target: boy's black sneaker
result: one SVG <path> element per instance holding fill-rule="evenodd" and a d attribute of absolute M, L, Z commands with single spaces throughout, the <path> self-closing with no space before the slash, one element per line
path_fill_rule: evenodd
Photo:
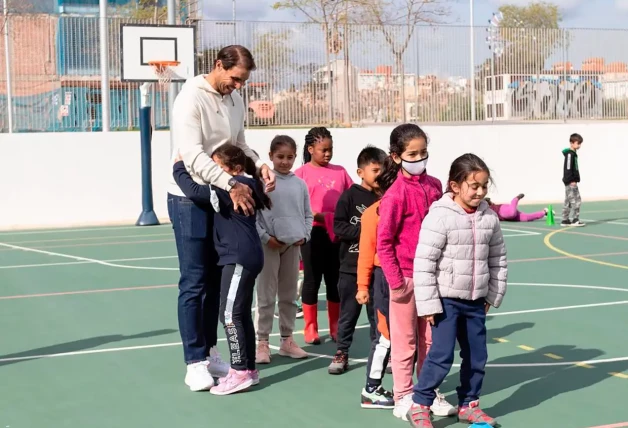
<path fill-rule="evenodd" d="M 570 226 L 575 227 L 581 227 L 585 226 L 585 223 L 576 218 L 574 219 L 573 219 L 570 225 Z"/>
<path fill-rule="evenodd" d="M 394 400 L 392 392 L 386 391 L 382 386 L 378 386 L 374 391 L 370 393 L 364 388 L 361 394 L 361 407 L 368 409 L 394 409 Z"/>
<path fill-rule="evenodd" d="M 337 375 L 338 374 L 342 374 L 348 370 L 348 353 L 338 350 L 335 355 L 331 363 L 328 368 L 328 373 Z"/>
<path fill-rule="evenodd" d="M 572 226 L 572 222 L 569 220 L 562 220 L 561 224 L 560 225 L 564 227 Z"/>

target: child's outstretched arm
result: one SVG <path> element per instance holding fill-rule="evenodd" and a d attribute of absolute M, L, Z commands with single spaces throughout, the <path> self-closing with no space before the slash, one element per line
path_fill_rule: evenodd
<path fill-rule="evenodd" d="M 194 202 L 199 203 L 206 204 L 211 202 L 211 191 L 209 185 L 201 185 L 195 182 L 187 171 L 183 161 L 177 161 L 173 167 L 173 176 L 177 184 L 186 197 Z"/>
<path fill-rule="evenodd" d="M 486 300 L 493 307 L 499 307 L 506 292 L 508 272 L 507 265 L 507 253 L 503 235 L 501 229 L 500 222 L 496 219 L 492 237 L 489 243 L 489 255 L 488 262 L 490 278 L 489 279 L 489 288 Z"/>
<path fill-rule="evenodd" d="M 442 312 L 442 305 L 436 279 L 437 263 L 446 244 L 447 232 L 443 219 L 429 212 L 422 223 L 419 239 L 415 254 L 413 266 L 413 272 L 414 292 L 418 316 L 427 316 L 436 314 Z"/>

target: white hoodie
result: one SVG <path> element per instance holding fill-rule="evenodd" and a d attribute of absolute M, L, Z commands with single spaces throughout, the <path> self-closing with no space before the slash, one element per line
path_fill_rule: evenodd
<path fill-rule="evenodd" d="M 177 152 L 181 154 L 184 164 L 192 177 L 198 184 L 211 184 L 228 191 L 231 187 L 227 184 L 231 176 L 222 170 L 211 158 L 211 154 L 219 147 L 225 144 L 233 144 L 241 148 L 249 158 L 254 160 L 258 169 L 264 164 L 246 144 L 244 134 L 245 107 L 241 97 L 235 90 L 231 95 L 222 96 L 206 81 L 206 75 L 198 75 L 186 81 L 174 102 L 173 111 L 173 152 L 170 157 L 172 162 L 176 158 Z M 174 180 L 171 162 L 169 166 L 169 193 L 178 196 L 185 196 Z"/>

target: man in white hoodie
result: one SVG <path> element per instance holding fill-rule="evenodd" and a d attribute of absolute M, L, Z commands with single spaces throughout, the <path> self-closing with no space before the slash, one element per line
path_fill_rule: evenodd
<path fill-rule="evenodd" d="M 250 215 L 254 214 L 253 209 L 254 204 L 249 187 L 237 182 L 211 159 L 211 155 L 221 145 L 234 144 L 242 149 L 256 163 L 265 182 L 267 193 L 275 188 L 275 175 L 246 144 L 244 136 L 245 107 L 241 96 L 235 91 L 244 85 L 255 65 L 252 55 L 244 46 L 234 45 L 223 48 L 217 55 L 213 69 L 209 74 L 197 76 L 186 81 L 173 105 L 173 161 L 179 153 L 187 169 L 194 180 L 200 184 L 214 185 L 229 192 L 234 205 Z M 222 360 L 216 348 L 220 298 L 220 270 L 217 266 L 217 256 L 214 246 L 212 231 L 213 221 L 213 209 L 209 206 L 198 206 L 186 197 L 176 183 L 169 169 L 170 183 L 168 194 L 168 211 L 173 226 L 178 254 L 180 271 L 178 307 L 178 319 L 187 370 L 185 382 L 193 392 L 208 390 L 214 385 L 214 377 L 225 377 L 230 366 Z"/>

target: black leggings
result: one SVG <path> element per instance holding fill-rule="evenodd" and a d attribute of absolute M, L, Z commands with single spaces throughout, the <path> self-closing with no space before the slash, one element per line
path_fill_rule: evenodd
<path fill-rule="evenodd" d="M 319 225 L 312 228 L 311 239 L 302 248 L 302 255 L 304 275 L 301 298 L 303 304 L 314 305 L 318 303 L 318 294 L 323 277 L 324 277 L 326 288 L 326 296 L 328 301 L 339 303 L 338 283 L 340 262 L 339 259 L 339 244 L 332 243 L 325 229 Z"/>
<path fill-rule="evenodd" d="M 224 326 L 229 347 L 231 368 L 235 370 L 255 370 L 255 330 L 251 312 L 253 300 L 253 294 L 256 276 L 239 265 L 235 265 L 225 265 L 222 270 L 220 315 L 220 319 Z"/>

